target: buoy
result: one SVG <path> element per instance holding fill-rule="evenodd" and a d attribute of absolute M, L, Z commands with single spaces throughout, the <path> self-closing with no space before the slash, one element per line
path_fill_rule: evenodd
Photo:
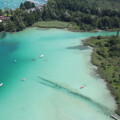
<path fill-rule="evenodd" d="M 14 63 L 16 63 L 16 60 L 14 60 Z"/>
<path fill-rule="evenodd" d="M 22 80 L 25 80 L 25 78 L 22 78 Z"/>

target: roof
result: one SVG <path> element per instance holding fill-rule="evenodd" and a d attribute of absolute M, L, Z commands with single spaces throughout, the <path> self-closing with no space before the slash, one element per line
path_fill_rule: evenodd
<path fill-rule="evenodd" d="M 28 12 L 32 12 L 37 9 L 34 8 L 30 8 L 28 11 Z"/>
<path fill-rule="evenodd" d="M 0 16 L 0 20 L 6 20 L 10 19 L 10 17 L 2 16 Z"/>

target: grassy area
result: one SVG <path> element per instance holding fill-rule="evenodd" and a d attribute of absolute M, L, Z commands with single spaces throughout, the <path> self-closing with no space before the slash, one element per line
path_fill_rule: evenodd
<path fill-rule="evenodd" d="M 118 37 L 113 36 L 111 37 L 103 37 L 99 36 L 97 37 L 93 37 L 89 39 L 85 40 L 84 44 L 87 45 L 89 45 L 93 47 L 94 49 L 92 55 L 91 62 L 98 67 L 98 69 L 97 71 L 103 79 L 105 79 L 108 84 L 107 83 L 109 90 L 110 88 L 111 92 L 115 97 L 115 99 L 118 105 L 118 109 L 116 111 L 120 116 L 120 38 Z"/>
<path fill-rule="evenodd" d="M 65 28 L 72 31 L 79 31 L 79 27 L 74 23 L 65 22 L 57 21 L 40 21 L 42 22 L 38 22 L 32 25 L 34 27 L 47 28 L 52 28 L 65 29 Z"/>

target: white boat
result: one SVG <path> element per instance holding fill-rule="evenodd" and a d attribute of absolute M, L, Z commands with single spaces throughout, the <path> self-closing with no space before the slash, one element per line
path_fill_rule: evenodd
<path fill-rule="evenodd" d="M 0 85 L 0 88 L 3 84 L 2 82 Z"/>
<path fill-rule="evenodd" d="M 44 55 L 40 55 L 40 58 L 44 57 Z"/>

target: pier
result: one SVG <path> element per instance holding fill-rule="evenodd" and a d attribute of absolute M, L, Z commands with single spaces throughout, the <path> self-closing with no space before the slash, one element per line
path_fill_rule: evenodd
<path fill-rule="evenodd" d="M 112 115 L 110 117 L 116 120 L 120 120 L 120 119 L 119 119 L 116 117 Z"/>

